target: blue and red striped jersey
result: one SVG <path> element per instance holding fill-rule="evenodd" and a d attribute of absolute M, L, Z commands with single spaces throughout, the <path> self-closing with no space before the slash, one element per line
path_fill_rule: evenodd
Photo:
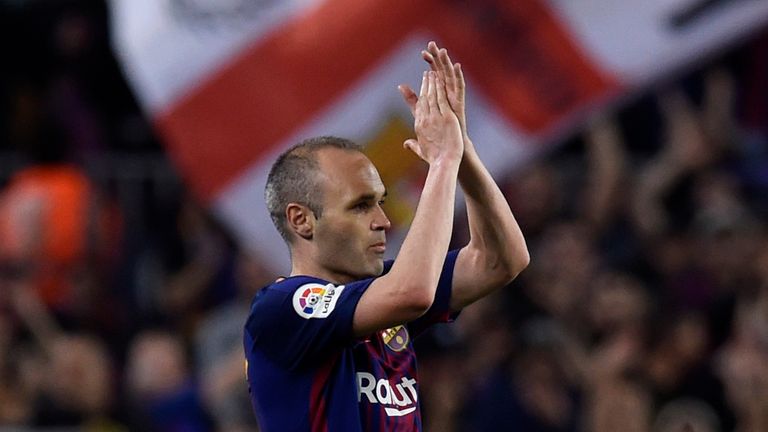
<path fill-rule="evenodd" d="M 413 339 L 433 323 L 452 321 L 456 315 L 449 308 L 454 265 L 459 251 L 450 251 L 445 260 L 433 304 L 427 313 L 415 321 L 377 332 L 366 338 L 354 338 L 352 324 L 357 303 L 375 277 L 341 285 L 335 285 L 321 279 L 305 276 L 290 277 L 265 287 L 255 297 L 245 326 L 244 343 L 251 400 L 261 429 L 266 432 L 307 431 L 421 431 L 418 377 Z M 384 275 L 391 268 L 392 262 L 387 261 L 384 268 Z"/>

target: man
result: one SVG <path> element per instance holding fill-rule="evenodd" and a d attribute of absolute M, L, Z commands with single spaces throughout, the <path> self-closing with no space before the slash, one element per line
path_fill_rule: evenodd
<path fill-rule="evenodd" d="M 451 63 L 446 51 L 432 41 L 422 55 L 432 68 L 424 74 L 419 96 L 405 85 L 399 89 L 414 114 L 416 138 L 405 141 L 405 145 L 430 166 L 414 220 L 394 262 L 384 262 L 385 235 L 391 224 L 381 208 L 387 192 L 374 166 L 352 142 L 334 137 L 311 138 L 279 156 L 267 179 L 266 198 L 274 223 L 289 245 L 292 264 L 291 275 L 263 289 L 254 300 L 245 329 L 244 341 L 252 402 L 261 428 L 266 431 L 421 431 L 418 384 L 412 339 L 431 324 L 452 320 L 461 309 L 511 281 L 529 263 L 525 241 L 500 190 L 479 159 L 466 132 L 464 105 L 464 81 L 460 65 Z M 459 250 L 447 252 L 453 224 L 454 199 L 458 180 L 465 193 L 471 241 Z"/>

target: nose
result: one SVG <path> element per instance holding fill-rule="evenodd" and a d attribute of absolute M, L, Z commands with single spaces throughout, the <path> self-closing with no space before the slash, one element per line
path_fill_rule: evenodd
<path fill-rule="evenodd" d="M 381 207 L 377 207 L 374 217 L 371 223 L 371 230 L 381 230 L 388 231 L 391 227 L 391 222 L 387 217 L 384 211 Z"/>

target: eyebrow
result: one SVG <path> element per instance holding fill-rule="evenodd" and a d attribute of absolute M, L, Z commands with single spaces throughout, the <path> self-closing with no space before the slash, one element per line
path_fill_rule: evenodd
<path fill-rule="evenodd" d="M 376 199 L 377 194 L 373 193 L 369 193 L 358 196 L 355 200 L 354 198 L 353 202 L 368 201 Z M 384 194 L 383 192 L 382 198 L 388 197 L 387 196 L 388 192 L 385 188 Z"/>

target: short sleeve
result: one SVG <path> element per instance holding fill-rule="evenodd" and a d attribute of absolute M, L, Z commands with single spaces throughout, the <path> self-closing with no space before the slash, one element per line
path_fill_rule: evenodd
<path fill-rule="evenodd" d="M 300 367 L 308 360 L 317 361 L 335 351 L 354 342 L 352 326 L 354 314 L 358 301 L 373 279 L 357 281 L 344 285 L 337 285 L 315 278 L 300 277 L 288 279 L 272 285 L 261 291 L 253 301 L 245 329 L 253 344 L 254 349 L 260 349 L 271 360 L 290 369 Z"/>
<path fill-rule="evenodd" d="M 459 250 L 451 250 L 448 253 L 444 262 L 436 291 L 435 298 L 431 307 L 424 315 L 408 324 L 409 333 L 415 338 L 433 324 L 451 322 L 459 315 L 460 311 L 452 311 L 450 307 L 454 269 Z"/>

